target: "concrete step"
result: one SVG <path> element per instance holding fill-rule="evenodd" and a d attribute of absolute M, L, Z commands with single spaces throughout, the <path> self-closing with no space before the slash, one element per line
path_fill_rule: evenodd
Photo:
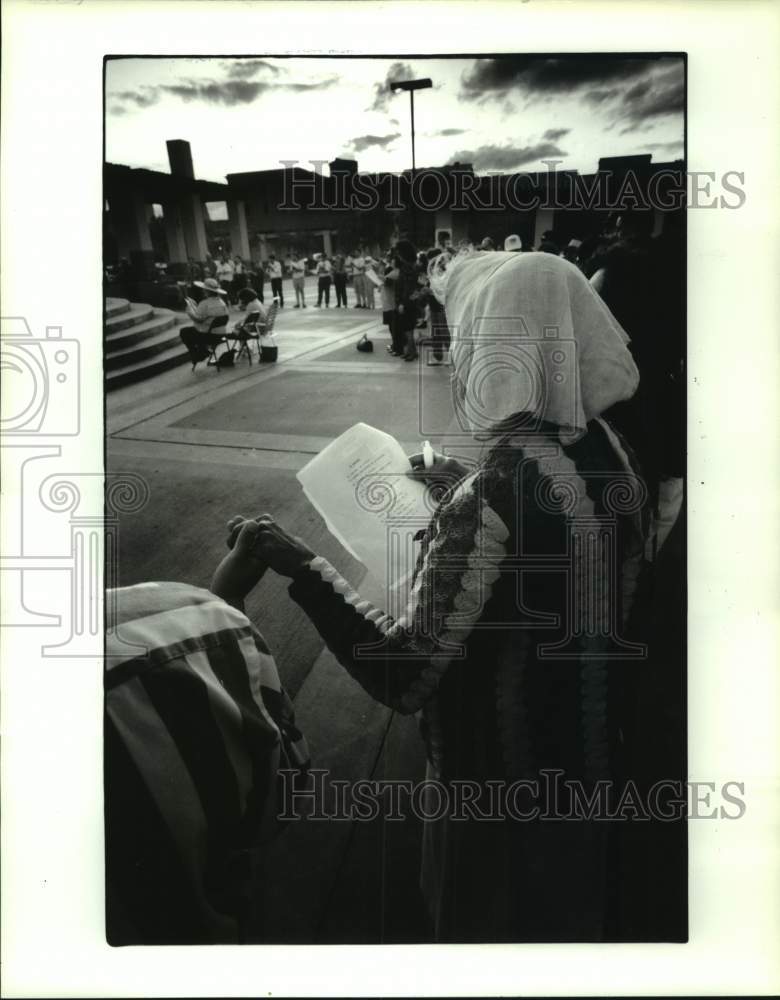
<path fill-rule="evenodd" d="M 172 347 L 143 361 L 131 364 L 105 373 L 105 385 L 107 391 L 135 382 L 144 380 L 160 373 L 189 361 L 189 355 L 180 341 L 179 344 Z"/>
<path fill-rule="evenodd" d="M 109 317 L 115 316 L 128 311 L 130 308 L 130 303 L 128 300 L 116 298 L 107 297 L 105 302 L 106 316 Z"/>
<path fill-rule="evenodd" d="M 104 364 L 106 371 L 112 371 L 142 362 L 177 345 L 181 345 L 182 349 L 186 350 L 181 342 L 178 329 L 172 326 L 168 328 L 158 332 L 139 343 L 118 351 L 112 351 L 106 354 Z"/>
<path fill-rule="evenodd" d="M 139 324 L 151 318 L 154 314 L 154 310 L 151 305 L 136 303 L 129 303 L 129 309 L 123 312 L 107 318 L 105 324 L 104 333 L 116 332 Z"/>
<path fill-rule="evenodd" d="M 174 313 L 164 310 L 155 310 L 155 315 L 150 319 L 130 328 L 109 333 L 104 337 L 104 349 L 106 354 L 110 355 L 129 348 L 171 328 L 178 325 L 178 316 Z"/>

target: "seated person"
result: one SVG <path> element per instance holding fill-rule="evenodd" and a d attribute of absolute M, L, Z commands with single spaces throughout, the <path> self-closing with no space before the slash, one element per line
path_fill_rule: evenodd
<path fill-rule="evenodd" d="M 263 303 L 259 300 L 257 292 L 251 287 L 247 287 L 240 290 L 238 294 L 239 304 L 244 311 L 244 317 L 235 327 L 233 332 L 237 333 L 244 329 L 247 319 L 255 313 L 258 324 L 264 325 L 267 320 L 267 311 Z"/>
<path fill-rule="evenodd" d="M 190 326 L 182 327 L 180 331 L 181 339 L 189 351 L 194 364 L 208 356 L 208 348 L 222 341 L 224 331 L 220 334 L 209 334 L 211 324 L 215 317 L 230 315 L 224 299 L 226 293 L 214 278 L 207 278 L 203 281 L 196 281 L 192 284 L 203 292 L 203 298 L 197 303 L 191 298 L 185 296 L 185 306 L 187 314 L 193 322 Z"/>
<path fill-rule="evenodd" d="M 306 770 L 308 754 L 268 646 L 243 611 L 243 602 L 267 568 L 253 551 L 259 525 L 237 525 L 234 518 L 229 541 L 234 547 L 218 566 L 209 591 L 180 583 L 148 583 L 107 591 L 107 609 L 104 742 L 107 940 L 111 945 L 152 944 L 235 943 L 259 940 L 263 847 L 279 828 L 277 818 L 283 807 L 279 769 Z"/>
<path fill-rule="evenodd" d="M 215 317 L 228 315 L 229 311 L 224 299 L 226 293 L 213 278 L 207 278 L 203 281 L 193 281 L 194 286 L 202 290 L 203 298 L 196 304 L 192 298 L 185 298 L 186 312 L 193 322 L 191 327 L 182 328 L 182 334 L 187 330 L 193 330 L 200 334 L 207 334 Z"/>

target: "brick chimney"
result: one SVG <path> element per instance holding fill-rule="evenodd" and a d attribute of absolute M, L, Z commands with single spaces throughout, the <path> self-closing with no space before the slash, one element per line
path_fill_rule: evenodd
<path fill-rule="evenodd" d="M 179 139 L 175 140 L 167 140 L 166 144 L 167 148 L 171 174 L 178 177 L 194 179 L 194 171 L 190 145 L 188 141 Z"/>

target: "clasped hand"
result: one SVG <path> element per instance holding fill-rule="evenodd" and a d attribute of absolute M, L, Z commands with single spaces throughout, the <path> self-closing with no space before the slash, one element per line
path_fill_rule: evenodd
<path fill-rule="evenodd" d="M 260 580 L 269 567 L 282 576 L 292 577 L 315 557 L 315 553 L 299 538 L 290 534 L 268 514 L 262 514 L 252 520 L 237 514 L 227 522 L 229 552 L 220 563 L 213 577 L 211 589 L 213 593 L 237 607 L 241 607 L 246 596 Z"/>
<path fill-rule="evenodd" d="M 315 553 L 298 537 L 289 533 L 268 514 L 264 513 L 252 519 L 237 514 L 227 522 L 227 543 L 229 551 L 217 568 L 212 581 L 211 592 L 237 607 L 242 607 L 244 599 L 260 580 L 268 568 L 283 576 L 293 577 L 315 557 Z M 432 467 L 425 468 L 422 453 L 410 456 L 411 469 L 407 473 L 409 477 L 425 483 L 432 489 L 441 492 L 451 488 L 470 471 L 456 459 L 435 453 Z"/>

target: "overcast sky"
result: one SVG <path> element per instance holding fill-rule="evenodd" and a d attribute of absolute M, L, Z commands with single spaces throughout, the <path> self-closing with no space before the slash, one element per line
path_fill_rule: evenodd
<path fill-rule="evenodd" d="M 561 160 L 561 169 L 595 170 L 599 157 L 652 152 L 655 162 L 679 158 L 683 153 L 683 59 L 610 56 L 573 56 L 523 56 L 477 59 L 202 58 L 111 60 L 106 69 L 106 158 L 111 162 L 168 171 L 166 139 L 186 139 L 191 143 L 196 177 L 222 182 L 228 173 L 273 168 L 282 160 L 330 160 L 339 155 L 356 158 L 362 171 L 400 171 L 411 166 L 409 94 L 392 95 L 387 85 L 389 79 L 431 77 L 435 87 L 415 95 L 417 167 L 439 166 L 453 161 L 472 162 L 478 173 L 544 170 L 543 159 Z"/>

